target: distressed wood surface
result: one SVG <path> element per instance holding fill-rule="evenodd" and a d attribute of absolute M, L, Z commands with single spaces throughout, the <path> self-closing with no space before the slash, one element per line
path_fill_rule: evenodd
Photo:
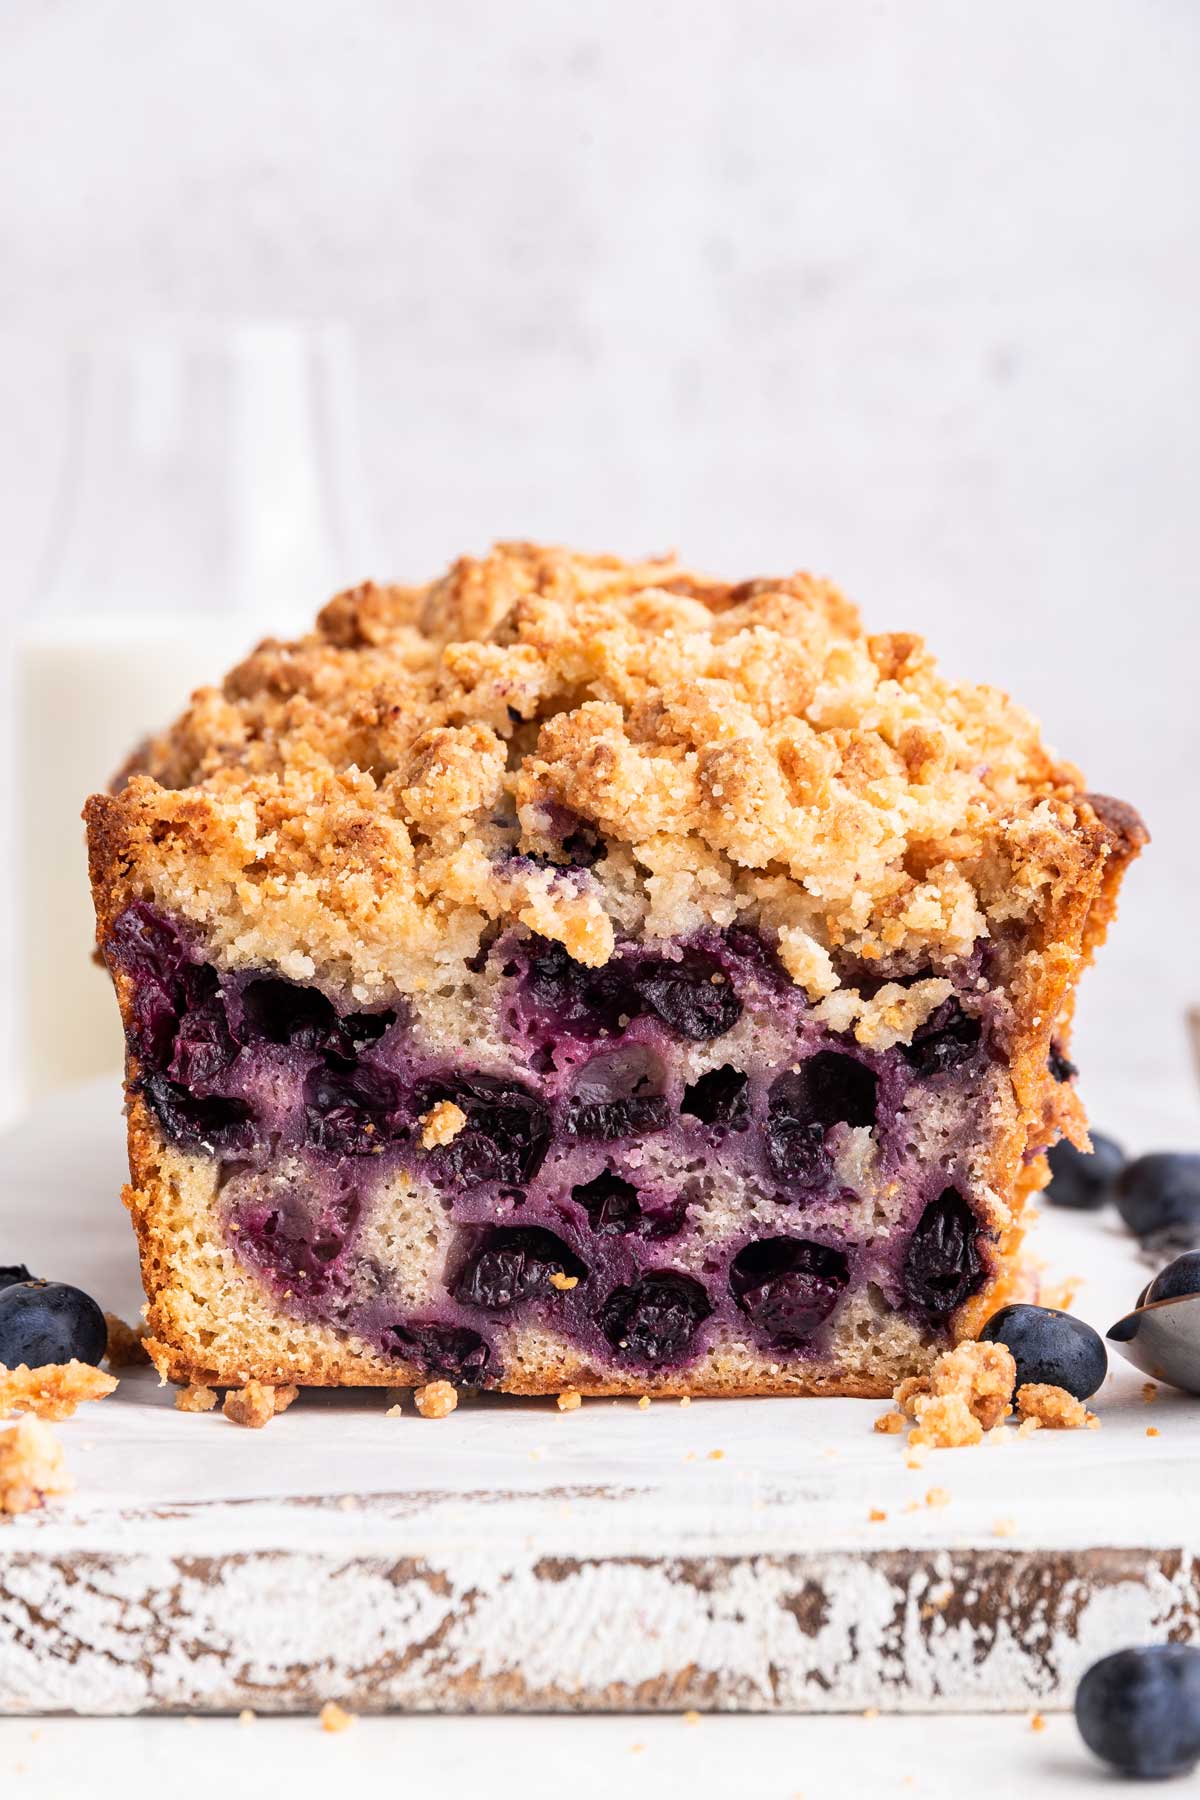
<path fill-rule="evenodd" d="M 59 1427 L 79 1489 L 69 1504 L 0 1524 L 0 1709 L 12 1712 L 295 1711 L 335 1698 L 356 1710 L 1013 1710 L 1067 1705 L 1082 1667 L 1115 1644 L 1168 1636 L 1200 1640 L 1195 1494 L 1200 1457 L 1200 1407 L 1166 1393 L 1148 1407 L 1137 1374 L 1118 1365 L 1099 1400 L 1103 1429 L 934 1455 L 909 1470 L 901 1440 L 872 1433 L 877 1403 L 844 1401 L 666 1403 L 594 1402 L 563 1416 L 549 1403 L 480 1398 L 443 1421 L 385 1417 L 382 1394 L 306 1395 L 262 1433 L 240 1431 L 219 1416 L 181 1416 L 149 1371 L 126 1375 L 116 1396 Z M 67 1130 L 33 1119 L 0 1152 L 3 1255 L 83 1286 L 130 1317 L 139 1300 L 127 1224 L 114 1202 L 122 1149 L 112 1089 L 101 1083 L 75 1094 Z M 1083 1313 L 1103 1328 L 1146 1277 L 1106 1221 L 1047 1219 L 1042 1248 L 1060 1271 L 1087 1274 Z"/>

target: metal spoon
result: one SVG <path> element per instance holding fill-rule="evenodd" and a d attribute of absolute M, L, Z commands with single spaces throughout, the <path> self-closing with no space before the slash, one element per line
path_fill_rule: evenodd
<path fill-rule="evenodd" d="M 1114 1324 L 1105 1335 L 1128 1361 L 1148 1376 L 1193 1394 L 1200 1395 L 1200 1297 L 1199 1293 L 1178 1296 L 1138 1306 Z"/>

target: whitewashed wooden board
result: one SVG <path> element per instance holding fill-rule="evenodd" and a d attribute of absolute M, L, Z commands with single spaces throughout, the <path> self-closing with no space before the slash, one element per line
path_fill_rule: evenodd
<path fill-rule="evenodd" d="M 1067 1705 L 1082 1667 L 1115 1644 L 1166 1637 L 1200 1639 L 1200 1404 L 1167 1393 L 1147 1407 L 1136 1373 L 1117 1363 L 1100 1400 L 1103 1430 L 930 1455 L 921 1471 L 908 1470 L 901 1440 L 871 1433 L 878 1402 L 801 1400 L 637 1405 L 598 1401 L 561 1416 L 551 1403 L 482 1398 L 441 1422 L 386 1417 L 382 1393 L 308 1394 L 263 1432 L 243 1432 L 218 1416 L 180 1415 L 151 1372 L 126 1374 L 116 1395 L 59 1427 L 80 1488 L 67 1505 L 0 1524 L 0 1711 L 303 1711 L 333 1697 L 354 1710 L 1010 1710 Z M 102 1081 L 63 1096 L 0 1143 L 0 1257 L 84 1286 L 110 1308 L 133 1318 L 140 1300 L 130 1230 L 117 1199 L 124 1155 L 116 1086 Z M 1088 1277 L 1078 1309 L 1104 1329 L 1146 1278 L 1112 1222 L 1046 1215 L 1040 1246 L 1054 1273 Z M 923 1503 L 934 1485 L 951 1496 L 941 1509 Z"/>

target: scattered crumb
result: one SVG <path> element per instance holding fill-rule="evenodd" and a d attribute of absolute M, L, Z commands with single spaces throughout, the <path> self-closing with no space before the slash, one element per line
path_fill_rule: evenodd
<path fill-rule="evenodd" d="M 916 1429 L 909 1434 L 909 1443 L 942 1448 L 971 1446 L 980 1442 L 985 1432 L 994 1429 L 1010 1414 L 1016 1367 L 1008 1349 L 1000 1343 L 966 1342 L 939 1356 L 927 1375 L 900 1382 L 893 1396 L 898 1409 L 916 1422 Z"/>
<path fill-rule="evenodd" d="M 935 1486 L 928 1490 L 925 1497 L 925 1504 L 931 1508 L 941 1508 L 947 1506 L 950 1502 L 950 1494 L 943 1488 Z"/>
<path fill-rule="evenodd" d="M 337 1503 L 338 1509 L 347 1512 L 354 1512 L 360 1509 L 360 1500 L 356 1494 L 347 1493 L 339 1497 Z"/>
<path fill-rule="evenodd" d="M 679 1403 L 681 1407 L 688 1407 L 691 1403 L 691 1398 L 688 1394 L 680 1397 Z"/>
<path fill-rule="evenodd" d="M 1146 1436 L 1153 1438 L 1158 1437 L 1160 1434 L 1158 1428 L 1152 1426 L 1146 1428 Z"/>
<path fill-rule="evenodd" d="M 683 1722 L 688 1725 L 696 1725 L 700 1723 L 701 1719 L 701 1714 L 695 1710 L 688 1710 L 683 1715 Z"/>
<path fill-rule="evenodd" d="M 645 1748 L 644 1743 L 639 1743 L 632 1744 L 631 1749 L 631 1754 L 638 1754 L 643 1752 Z"/>
<path fill-rule="evenodd" d="M 647 1394 L 643 1394 L 638 1400 L 637 1405 L 639 1410 L 649 1410 L 651 1403 L 651 1397 Z"/>
<path fill-rule="evenodd" d="M 230 1390 L 225 1397 L 222 1408 L 225 1417 L 239 1426 L 255 1429 L 261 1428 L 279 1413 L 285 1411 L 297 1397 L 298 1389 L 294 1387 L 276 1387 L 251 1379 L 243 1388 Z"/>
<path fill-rule="evenodd" d="M 577 1389 L 569 1389 L 560 1393 L 557 1397 L 557 1409 L 562 1412 L 567 1412 L 579 1409 L 582 1403 L 582 1397 Z"/>
<path fill-rule="evenodd" d="M 886 1510 L 873 1507 L 869 1511 L 868 1516 L 869 1522 L 885 1522 L 888 1516 Z"/>
<path fill-rule="evenodd" d="M 1084 1285 L 1084 1278 L 1075 1274 L 1048 1285 L 1039 1284 L 1038 1305 L 1064 1312 L 1070 1311 L 1081 1287 Z"/>
<path fill-rule="evenodd" d="M 458 1406 L 458 1394 L 452 1384 L 445 1380 L 437 1380 L 415 1390 L 414 1401 L 418 1414 L 427 1419 L 439 1419 L 449 1416 Z"/>
<path fill-rule="evenodd" d="M 922 1446 L 916 1446 L 906 1458 L 906 1467 L 912 1470 L 919 1470 L 924 1467 L 925 1459 Z"/>
<path fill-rule="evenodd" d="M 356 1715 L 345 1710 L 335 1702 L 329 1701 L 322 1706 L 319 1716 L 320 1728 L 327 1733 L 340 1733 L 349 1728 L 356 1721 Z"/>
<path fill-rule="evenodd" d="M 1157 1398 L 1159 1391 L 1158 1385 L 1152 1381 L 1148 1381 L 1143 1384 L 1141 1389 L 1143 1401 L 1148 1404 L 1154 1402 Z"/>
<path fill-rule="evenodd" d="M 238 1713 L 238 1721 L 240 1725 L 247 1726 L 255 1724 L 257 1716 L 253 1710 L 249 1709 L 244 1709 Z"/>
<path fill-rule="evenodd" d="M 1046 1384 L 1025 1384 L 1017 1392 L 1016 1398 L 1018 1411 L 1024 1421 L 1036 1420 L 1040 1426 L 1052 1429 L 1078 1429 L 1089 1425 L 1095 1415 L 1090 1414 L 1084 1404 L 1062 1388 Z"/>
<path fill-rule="evenodd" d="M 874 1422 L 874 1429 L 877 1433 L 890 1434 L 897 1434 L 903 1431 L 905 1422 L 903 1414 L 897 1411 L 883 1414 L 877 1417 Z"/>
<path fill-rule="evenodd" d="M 562 1271 L 555 1271 L 549 1277 L 549 1284 L 559 1291 L 571 1291 L 578 1285 L 579 1277 L 569 1275 Z"/>
<path fill-rule="evenodd" d="M 1024 1417 L 1017 1429 L 1016 1436 L 1022 1439 L 1027 1438 L 1040 1429 L 1041 1421 L 1035 1417 Z"/>
<path fill-rule="evenodd" d="M 1029 1727 L 1032 1732 L 1037 1733 L 1043 1732 L 1046 1728 L 1046 1720 L 1042 1714 L 1036 1712 L 1031 1715 L 1029 1722 Z"/>
<path fill-rule="evenodd" d="M 213 1410 L 217 1401 L 217 1394 L 213 1388 L 197 1384 L 192 1384 L 178 1391 L 175 1397 L 175 1406 L 177 1410 L 189 1413 L 206 1413 Z"/>
<path fill-rule="evenodd" d="M 117 1315 L 106 1312 L 104 1316 L 107 1329 L 106 1358 L 111 1368 L 122 1368 L 149 1364 L 150 1358 L 144 1344 L 147 1328 L 144 1322 L 135 1327 L 129 1325 Z"/>
<path fill-rule="evenodd" d="M 872 1707 L 868 1707 L 862 1710 L 861 1717 L 867 1720 L 872 1720 L 879 1717 L 879 1712 L 878 1708 Z"/>
<path fill-rule="evenodd" d="M 993 1536 L 1005 1538 L 1015 1535 L 1017 1527 L 1015 1521 L 1009 1518 L 1003 1518 L 995 1521 L 992 1528 Z"/>
<path fill-rule="evenodd" d="M 48 1427 L 34 1418 L 25 1417 L 11 1428 L 0 1433 L 0 1513 L 19 1514 L 41 1507 L 48 1497 L 69 1493 L 75 1484 L 66 1471 L 62 1447 Z"/>
<path fill-rule="evenodd" d="M 71 1418 L 80 1402 L 102 1399 L 118 1386 L 117 1378 L 89 1364 L 73 1360 L 64 1364 L 50 1364 L 31 1369 L 23 1363 L 10 1370 L 0 1366 L 0 1416 L 7 1417 L 15 1413 L 35 1413 L 39 1419 L 57 1421 Z"/>
<path fill-rule="evenodd" d="M 427 1150 L 450 1143 L 462 1131 L 467 1121 L 465 1112 L 452 1101 L 446 1100 L 436 1104 L 421 1119 L 422 1132 L 420 1141 L 423 1148 Z"/>
<path fill-rule="evenodd" d="M 708 1454 L 708 1460 L 718 1461 L 724 1459 L 725 1453 L 723 1449 L 713 1449 Z"/>
<path fill-rule="evenodd" d="M 403 1411 L 402 1406 L 397 1402 L 386 1410 L 384 1416 L 387 1418 L 401 1417 Z"/>

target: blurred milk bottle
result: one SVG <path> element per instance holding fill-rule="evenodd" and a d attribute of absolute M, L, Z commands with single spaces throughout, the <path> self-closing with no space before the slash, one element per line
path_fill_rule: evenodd
<path fill-rule="evenodd" d="M 121 1036 L 107 976 L 90 961 L 94 931 L 80 812 L 86 796 L 105 787 L 137 743 L 172 720 L 196 686 L 219 683 L 226 669 L 267 633 L 293 635 L 307 627 L 328 595 L 371 572 L 348 343 L 340 329 L 250 324 L 227 329 L 92 344 L 75 359 L 65 478 L 44 581 L 17 646 L 17 760 L 23 992 L 16 1042 L 17 1074 L 29 1101 L 52 1087 L 120 1066 Z"/>

